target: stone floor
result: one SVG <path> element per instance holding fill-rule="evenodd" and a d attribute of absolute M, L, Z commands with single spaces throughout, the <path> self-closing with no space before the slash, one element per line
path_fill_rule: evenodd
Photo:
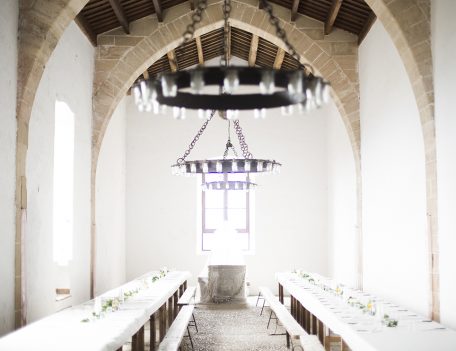
<path fill-rule="evenodd" d="M 190 329 L 194 345 L 194 351 L 247 351 L 251 350 L 260 351 L 267 351 L 271 350 L 280 351 L 284 351 L 288 350 L 286 346 L 286 339 L 285 335 L 268 335 L 274 333 L 284 333 L 284 329 L 280 326 L 276 327 L 275 320 L 271 321 L 269 330 L 266 328 L 269 316 L 269 309 L 265 308 L 263 315 L 260 316 L 261 307 L 255 307 L 256 297 L 251 296 L 248 300 L 248 304 L 230 304 L 196 305 L 194 311 L 198 327 L 198 334 L 192 326 Z M 184 350 L 191 350 L 190 342 L 188 338 L 184 338 L 182 345 Z M 149 350 L 149 337 L 148 325 L 146 325 L 145 338 L 146 350 Z M 123 351 L 131 350 L 131 345 L 124 345 Z"/>
<path fill-rule="evenodd" d="M 192 335 L 194 344 L 194 351 L 201 351 L 224 350 L 236 351 L 246 350 L 278 350 L 287 350 L 286 345 L 286 338 L 284 335 L 276 336 L 268 335 L 275 332 L 275 322 L 272 321 L 268 332 L 266 328 L 269 315 L 269 309 L 266 309 L 261 317 L 260 314 L 261 307 L 255 307 L 256 298 L 250 298 L 248 304 L 242 305 L 237 304 L 197 305 L 195 312 L 195 317 L 197 321 L 199 332 Z M 285 331 L 279 326 L 276 333 L 282 333 Z M 189 344 L 186 339 L 186 344 Z"/>

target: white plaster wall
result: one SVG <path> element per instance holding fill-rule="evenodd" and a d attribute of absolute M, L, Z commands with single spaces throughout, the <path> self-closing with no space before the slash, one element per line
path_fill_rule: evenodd
<path fill-rule="evenodd" d="M 361 126 L 361 144 L 363 191 L 363 202 L 364 286 L 365 290 L 387 298 L 422 313 L 428 313 L 428 284 L 429 274 L 427 265 L 424 148 L 419 115 L 411 86 L 403 64 L 395 47 L 381 23 L 377 21 L 360 47 L 359 54 Z"/>
<path fill-rule="evenodd" d="M 126 184 L 125 172 L 126 162 L 126 107 L 125 100 L 122 100 L 112 116 L 106 131 L 101 148 L 98 161 L 96 179 L 96 257 L 95 294 L 97 295 L 125 283 L 125 204 L 126 196 L 125 192 Z"/>
<path fill-rule="evenodd" d="M 254 120 L 252 114 L 241 114 L 240 118 L 251 152 L 257 157 L 267 157 L 275 159 L 283 163 L 281 175 L 264 175 L 256 178 L 260 185 L 255 193 L 256 201 L 255 216 L 256 224 L 255 239 L 256 253 L 246 258 L 253 293 L 260 284 L 276 289 L 274 273 L 278 271 L 301 268 L 328 274 L 327 207 L 327 165 L 326 114 L 337 113 L 333 105 L 306 116 L 282 117 L 279 111 L 274 111 L 264 120 Z M 205 264 L 207 257 L 196 254 L 197 200 L 197 182 L 195 178 L 171 176 L 170 167 L 183 153 L 203 122 L 194 115 L 190 115 L 183 121 L 174 120 L 170 115 L 160 116 L 139 113 L 130 98 L 127 104 L 127 242 L 127 280 L 150 270 L 165 266 L 192 271 L 194 283 L 198 274 Z M 226 140 L 226 123 L 217 117 L 209 125 L 190 157 L 195 159 L 222 155 Z"/>
<path fill-rule="evenodd" d="M 454 34 L 456 30 L 456 24 L 453 16 L 456 11 L 456 2 L 449 0 L 432 1 L 431 19 L 432 27 L 432 43 L 434 66 L 435 110 L 437 144 L 438 204 L 438 215 L 440 258 L 440 294 L 441 322 L 456 329 L 456 300 L 455 296 L 456 286 L 456 258 L 454 254 L 456 250 L 456 122 L 456 101 L 454 97 L 454 83 L 456 79 L 456 38 Z"/>
<path fill-rule="evenodd" d="M 1 284 L 0 303 L 0 336 L 14 329 L 14 258 L 15 236 L 15 158 L 16 136 L 16 103 L 17 59 L 18 2 L 13 0 L 0 1 L 0 46 L 2 50 L 0 57 L 0 105 L 1 109 L 0 118 L 0 235 L 0 280 Z"/>
<path fill-rule="evenodd" d="M 89 298 L 90 219 L 91 134 L 91 121 L 92 81 L 94 65 L 94 49 L 73 21 L 66 30 L 51 56 L 43 74 L 36 96 L 31 115 L 27 161 L 28 218 L 25 237 L 27 310 L 28 322 L 38 319 L 66 306 L 79 303 Z M 58 278 L 56 265 L 53 261 L 53 159 L 54 137 L 54 107 L 56 99 L 65 101 L 75 115 L 74 182 L 74 219 L 73 258 L 69 265 L 70 284 L 72 297 L 61 304 L 55 303 L 55 290 Z"/>
<path fill-rule="evenodd" d="M 357 245 L 357 202 L 356 173 L 353 150 L 343 121 L 337 111 L 328 114 L 327 125 L 328 151 L 327 160 L 328 158 L 328 221 L 329 255 L 328 254 L 330 276 L 343 283 L 349 286 L 356 287 L 357 281 L 356 271 Z"/>

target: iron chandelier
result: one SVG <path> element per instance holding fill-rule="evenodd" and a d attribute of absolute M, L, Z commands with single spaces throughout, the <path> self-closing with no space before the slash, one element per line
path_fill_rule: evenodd
<path fill-rule="evenodd" d="M 196 144 L 215 114 L 215 109 L 203 124 L 193 139 L 188 148 L 172 167 L 172 174 L 177 175 L 218 174 L 241 173 L 247 174 L 246 181 L 237 180 L 233 180 L 206 182 L 202 184 L 203 190 L 250 190 L 255 188 L 257 184 L 250 181 L 249 173 L 280 173 L 281 164 L 274 160 L 260 159 L 255 159 L 249 150 L 241 127 L 238 120 L 233 121 L 234 129 L 237 135 L 242 152 L 243 158 L 239 157 L 230 137 L 231 122 L 228 119 L 228 139 L 226 143 L 225 150 L 222 158 L 186 161 L 186 159 L 190 154 Z M 229 151 L 232 151 L 234 157 L 228 158 Z"/>
<path fill-rule="evenodd" d="M 260 0 L 264 9 L 269 14 L 269 22 L 275 27 L 277 36 L 283 41 L 290 55 L 299 62 L 299 68 L 294 70 L 278 70 L 267 68 L 230 66 L 228 61 L 229 41 L 229 18 L 231 10 L 231 0 L 224 0 L 223 8 L 224 16 L 223 53 L 219 67 L 205 67 L 200 65 L 193 69 L 168 73 L 161 73 L 156 78 L 139 81 L 133 88 L 136 103 L 140 111 L 153 111 L 158 114 L 161 105 L 173 107 L 174 118 L 185 118 L 186 109 L 198 110 L 198 115 L 202 118 L 206 118 L 215 110 L 222 111 L 221 116 L 228 119 L 237 119 L 239 110 L 255 110 L 255 117 L 264 117 L 267 109 L 271 108 L 282 107 L 283 114 L 290 113 L 293 105 L 297 105 L 300 110 L 308 111 L 321 106 L 329 101 L 330 91 L 330 83 L 315 75 L 312 66 L 302 63 L 300 55 L 288 40 L 285 31 L 279 26 L 279 20 L 273 13 L 271 5 L 265 0 Z M 207 0 L 199 0 L 198 5 L 184 34 L 182 44 L 186 44 L 193 38 L 195 27 L 201 20 L 203 11 L 207 6 Z M 243 85 L 258 86 L 258 92 L 240 95 L 239 87 Z M 204 91 L 207 86 L 215 86 L 219 88 L 219 94 L 208 94 Z M 196 172 L 202 171 L 198 167 Z"/>

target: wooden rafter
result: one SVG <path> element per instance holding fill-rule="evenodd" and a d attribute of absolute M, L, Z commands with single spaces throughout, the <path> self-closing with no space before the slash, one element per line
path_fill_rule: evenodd
<path fill-rule="evenodd" d="M 92 44 L 93 46 L 97 46 L 97 37 L 96 35 L 82 13 L 81 12 L 76 16 L 75 21 L 76 23 L 87 37 Z"/>
<path fill-rule="evenodd" d="M 231 26 L 228 26 L 228 34 L 227 51 L 228 49 L 227 55 L 228 63 L 231 59 Z"/>
<path fill-rule="evenodd" d="M 335 21 L 339 12 L 343 0 L 333 0 L 331 8 L 325 23 L 325 33 L 326 35 L 330 34 L 333 28 L 334 24 Z"/>
<path fill-rule="evenodd" d="M 170 67 L 172 72 L 176 72 L 178 70 L 177 59 L 176 55 L 174 50 L 172 50 L 168 52 L 167 55 L 169 62 Z"/>
<path fill-rule="evenodd" d="M 248 63 L 252 68 L 255 64 L 257 55 L 258 48 L 259 38 L 257 35 L 253 35 L 252 38 L 250 47 Z"/>
<path fill-rule="evenodd" d="M 258 4 L 259 9 L 263 9 L 264 8 L 262 0 L 259 0 L 259 6 Z"/>
<path fill-rule="evenodd" d="M 149 78 L 149 73 L 147 69 L 145 72 L 144 70 L 143 76 L 145 80 L 148 80 Z"/>
<path fill-rule="evenodd" d="M 163 22 L 163 17 L 161 5 L 159 0 L 151 0 L 153 1 L 153 5 L 159 22 Z"/>
<path fill-rule="evenodd" d="M 373 13 L 375 12 L 371 12 L 361 31 L 358 36 L 358 44 L 359 46 L 364 39 L 374 23 L 375 23 L 376 17 L 377 16 Z"/>
<path fill-rule="evenodd" d="M 197 48 L 198 60 L 199 64 L 203 64 L 204 62 L 203 48 L 202 47 L 201 39 L 200 37 L 196 37 L 195 39 Z"/>
<path fill-rule="evenodd" d="M 195 0 L 189 0 L 191 10 L 193 11 L 195 8 Z"/>
<path fill-rule="evenodd" d="M 293 23 L 296 19 L 298 14 L 297 10 L 298 11 L 300 0 L 293 0 L 292 4 L 291 13 L 291 20 Z"/>
<path fill-rule="evenodd" d="M 274 61 L 273 68 L 276 69 L 280 69 L 282 65 L 285 56 L 285 52 L 283 49 L 279 48 L 278 48 L 276 56 Z"/>
<path fill-rule="evenodd" d="M 128 34 L 130 33 L 129 28 L 129 23 L 124 11 L 121 5 L 119 0 L 109 0 L 109 2 L 119 22 L 123 28 L 125 33 Z"/>

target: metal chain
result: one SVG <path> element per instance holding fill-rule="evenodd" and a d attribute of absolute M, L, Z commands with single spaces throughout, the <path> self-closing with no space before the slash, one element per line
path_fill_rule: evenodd
<path fill-rule="evenodd" d="M 228 120 L 228 139 L 227 141 L 225 150 L 223 155 L 223 159 L 227 159 L 226 158 L 230 149 L 232 150 L 235 157 L 237 158 L 238 156 L 237 152 L 234 146 L 231 141 L 230 133 L 231 125 L 230 120 Z"/>
<path fill-rule="evenodd" d="M 185 31 L 183 34 L 183 40 L 181 44 L 181 45 L 185 45 L 193 39 L 196 25 L 201 22 L 202 17 L 202 13 L 207 7 L 207 0 L 199 0 L 197 5 L 192 16 L 192 22 L 188 25 L 187 26 Z M 170 66 L 178 67 L 177 60 L 178 59 L 174 56 L 175 57 L 170 58 Z"/>
<path fill-rule="evenodd" d="M 223 54 L 221 58 L 221 66 L 228 66 L 229 62 L 228 56 L 229 48 L 229 31 L 230 31 L 228 19 L 229 19 L 231 11 L 231 0 L 224 0 L 223 8 L 224 20 L 223 42 Z"/>
<path fill-rule="evenodd" d="M 207 0 L 199 0 L 194 12 L 192 16 L 192 23 L 188 24 L 186 30 L 183 34 L 183 36 L 184 40 L 183 40 L 182 44 L 186 44 L 187 43 L 193 38 L 196 24 L 200 23 L 200 22 L 202 18 L 202 12 L 206 9 L 207 5 Z"/>
<path fill-rule="evenodd" d="M 189 145 L 188 149 L 185 151 L 183 156 L 177 159 L 177 164 L 180 165 L 184 163 L 186 158 L 187 158 L 193 149 L 195 145 L 203 133 L 209 123 L 215 114 L 216 110 L 213 110 L 208 118 L 203 124 L 198 132 L 195 136 L 192 141 Z"/>
<path fill-rule="evenodd" d="M 245 159 L 249 159 L 253 158 L 253 155 L 249 152 L 248 147 L 248 146 L 245 140 L 245 136 L 243 134 L 242 129 L 239 123 L 239 120 L 235 120 L 234 123 L 234 128 L 238 137 L 238 139 L 240 144 L 241 150 Z"/>
<path fill-rule="evenodd" d="M 301 57 L 294 47 L 289 41 L 286 33 L 284 29 L 280 25 L 280 20 L 274 15 L 272 7 L 267 0 L 260 0 L 264 10 L 268 13 L 269 17 L 269 23 L 275 27 L 277 36 L 283 41 L 289 53 L 294 59 L 298 61 L 300 68 L 305 68 L 309 70 L 313 74 L 314 72 L 313 67 L 309 65 L 301 63 Z"/>

